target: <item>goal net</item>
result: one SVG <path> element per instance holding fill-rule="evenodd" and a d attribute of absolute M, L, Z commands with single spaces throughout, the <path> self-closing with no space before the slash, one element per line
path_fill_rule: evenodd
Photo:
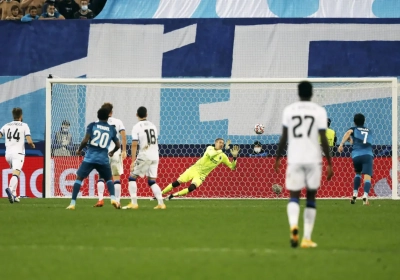
<path fill-rule="evenodd" d="M 131 132 L 133 125 L 137 122 L 136 109 L 144 105 L 148 110 L 148 119 L 156 125 L 159 131 L 160 160 L 157 183 L 163 188 L 175 180 L 203 154 L 207 146 L 214 143 L 214 139 L 221 137 L 241 147 L 237 168 L 234 172 L 222 165 L 216 168 L 199 188 L 188 196 L 192 198 L 265 198 L 288 197 L 287 191 L 277 195 L 271 187 L 276 184 L 284 186 L 285 158 L 280 175 L 273 171 L 274 158 L 282 128 L 281 119 L 283 107 L 298 100 L 297 85 L 300 79 L 149 79 L 145 80 L 91 79 L 48 79 L 46 100 L 48 109 L 46 113 L 46 197 L 71 197 L 75 174 L 83 158 L 75 153 L 89 123 L 97 120 L 97 111 L 105 101 L 114 104 L 113 117 L 121 119 L 126 128 L 128 157 L 124 162 L 124 173 L 121 177 L 122 197 L 128 197 L 128 180 L 131 161 Z M 398 121 L 397 82 L 395 78 L 325 79 L 308 79 L 314 86 L 313 101 L 325 107 L 338 140 L 332 149 L 335 176 L 328 183 L 324 174 L 319 192 L 320 198 L 343 198 L 351 196 L 354 174 L 351 156 L 351 146 L 347 144 L 343 153 L 337 152 L 337 147 L 346 131 L 353 126 L 354 113 L 363 113 L 366 117 L 366 126 L 374 132 L 374 174 L 372 182 L 371 197 L 384 198 L 398 198 L 397 180 L 398 162 L 397 150 L 398 140 Z M 97 197 L 97 174 L 94 170 L 83 184 L 80 197 Z M 152 194 L 145 179 L 138 179 L 138 196 L 149 198 Z M 266 127 L 263 135 L 254 134 L 254 124 L 262 124 Z M 262 153 L 256 153 L 253 146 L 256 141 L 262 144 Z M 69 123 L 69 131 L 62 131 L 64 125 Z M 230 151 L 226 149 L 225 154 L 231 157 Z"/>

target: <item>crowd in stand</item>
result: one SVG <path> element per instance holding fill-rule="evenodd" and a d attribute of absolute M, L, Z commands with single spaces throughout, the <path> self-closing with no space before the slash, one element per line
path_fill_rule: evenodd
<path fill-rule="evenodd" d="M 93 19 L 103 8 L 107 0 L 0 0 L 0 20 L 15 20 L 25 22 L 29 22 L 35 20 L 53 20 L 76 19 Z"/>

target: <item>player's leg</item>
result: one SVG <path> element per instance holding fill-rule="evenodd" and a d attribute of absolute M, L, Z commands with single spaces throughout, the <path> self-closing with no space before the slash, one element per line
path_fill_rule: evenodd
<path fill-rule="evenodd" d="M 182 183 L 184 182 L 179 181 L 179 179 L 171 183 L 166 187 L 162 190 L 162 193 L 163 195 L 169 193 L 172 189 L 177 187 Z"/>
<path fill-rule="evenodd" d="M 77 173 L 76 179 L 74 183 L 72 195 L 72 198 L 70 204 L 67 208 L 69 210 L 73 210 L 75 209 L 76 201 L 78 195 L 83 181 L 90 173 L 94 168 L 92 164 L 87 162 L 83 161 L 78 169 L 76 175 Z"/>
<path fill-rule="evenodd" d="M 185 196 L 190 193 L 197 189 L 202 183 L 204 181 L 204 177 L 201 177 L 197 174 L 192 174 L 193 178 L 191 183 L 189 187 L 181 190 L 181 191 L 172 194 L 166 199 L 170 200 L 175 197 Z"/>
<path fill-rule="evenodd" d="M 355 204 L 358 194 L 358 190 L 361 184 L 361 178 L 362 166 L 362 162 L 360 157 L 356 157 L 352 159 L 355 172 L 355 176 L 353 182 L 353 193 L 351 201 L 350 200 L 351 204 Z"/>
<path fill-rule="evenodd" d="M 185 172 L 180 175 L 178 179 L 174 182 L 169 184 L 167 187 L 163 189 L 162 193 L 163 195 L 168 193 L 174 188 L 178 187 L 180 184 L 185 183 L 193 179 L 194 169 L 190 167 Z"/>
<path fill-rule="evenodd" d="M 364 156 L 363 157 L 363 161 L 362 172 L 364 175 L 363 181 L 364 183 L 364 190 L 363 201 L 363 205 L 369 205 L 369 201 L 368 199 L 369 193 L 371 186 L 371 178 L 373 174 L 373 157 L 371 156 L 366 155 Z"/>
<path fill-rule="evenodd" d="M 295 164 L 288 164 L 286 172 L 286 187 L 290 193 L 290 197 L 289 201 L 287 205 L 287 213 L 290 229 L 290 243 L 293 248 L 295 248 L 298 246 L 299 236 L 299 226 L 298 226 L 300 211 L 300 205 L 299 207 L 301 189 L 305 187 L 305 176 L 303 171 L 301 165 Z"/>
<path fill-rule="evenodd" d="M 107 188 L 109 192 L 112 206 L 113 206 L 117 209 L 121 208 L 120 204 L 117 200 L 116 201 L 114 184 L 112 178 L 112 174 L 110 165 L 108 164 L 100 165 L 102 164 L 95 164 L 95 168 L 98 172 L 100 177 L 105 179 Z"/>
<path fill-rule="evenodd" d="M 115 152 L 113 156 L 111 159 L 111 168 L 114 184 L 116 200 L 120 203 L 121 193 L 121 184 L 120 177 L 123 173 L 123 164 L 121 154 L 119 151 L 116 154 Z"/>
<path fill-rule="evenodd" d="M 129 179 L 129 183 L 128 187 L 130 196 L 131 198 L 131 202 L 127 205 L 121 208 L 125 210 L 128 209 L 137 209 L 139 208 L 137 200 L 137 185 L 136 181 L 138 177 L 143 177 L 145 173 L 144 174 L 145 168 L 145 163 L 147 163 L 143 160 L 139 160 L 137 159 L 134 164 L 134 169 L 130 175 Z"/>
<path fill-rule="evenodd" d="M 105 182 L 103 178 L 100 178 L 97 183 L 98 199 L 97 203 L 93 206 L 96 207 L 102 207 L 104 204 L 103 198 L 104 199 Z"/>
<path fill-rule="evenodd" d="M 158 205 L 153 209 L 166 209 L 166 207 L 163 200 L 161 189 L 157 183 L 156 184 L 156 180 L 158 173 L 158 167 L 159 161 L 157 160 L 153 160 L 152 162 L 151 160 L 146 174 L 148 179 L 148 184 L 150 187 L 152 191 L 158 202 Z"/>
<path fill-rule="evenodd" d="M 19 178 L 23 165 L 24 161 L 24 155 L 16 154 L 14 155 L 10 155 L 6 157 L 7 162 L 9 163 L 10 167 L 13 171 L 12 176 L 9 183 L 8 188 L 5 189 L 7 195 L 10 202 L 10 203 L 19 202 L 19 199 L 16 192 Z"/>
<path fill-rule="evenodd" d="M 317 247 L 317 244 L 313 242 L 311 238 L 315 222 L 316 216 L 316 197 L 317 191 L 320 185 L 321 178 L 322 172 L 322 164 L 310 164 L 305 167 L 307 191 L 306 199 L 306 206 L 303 217 L 304 221 L 304 232 L 302 241 L 301 246 L 303 248 L 312 248 Z"/>

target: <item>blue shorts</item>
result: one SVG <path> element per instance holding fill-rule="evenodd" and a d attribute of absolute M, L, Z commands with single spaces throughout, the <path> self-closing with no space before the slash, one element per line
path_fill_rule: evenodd
<path fill-rule="evenodd" d="M 370 175 L 372 178 L 373 172 L 373 157 L 369 155 L 361 155 L 363 156 L 358 156 L 353 158 L 353 165 L 356 173 L 360 173 Z"/>
<path fill-rule="evenodd" d="M 99 164 L 95 163 L 91 163 L 83 161 L 80 166 L 76 173 L 79 177 L 83 179 L 86 178 L 95 168 L 98 172 L 100 177 L 98 178 L 102 178 L 107 181 L 112 179 L 112 174 L 111 169 L 109 164 L 107 165 Z"/>

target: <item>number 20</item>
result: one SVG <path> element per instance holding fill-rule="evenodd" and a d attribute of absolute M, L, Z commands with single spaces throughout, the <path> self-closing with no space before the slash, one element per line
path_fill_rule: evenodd
<path fill-rule="evenodd" d="M 107 145 L 109 138 L 109 134 L 107 133 L 101 133 L 100 131 L 96 130 L 94 132 L 94 136 L 95 136 L 90 143 L 93 146 L 100 146 L 101 148 L 105 148 Z M 98 144 L 98 142 L 99 138 L 100 140 Z"/>

